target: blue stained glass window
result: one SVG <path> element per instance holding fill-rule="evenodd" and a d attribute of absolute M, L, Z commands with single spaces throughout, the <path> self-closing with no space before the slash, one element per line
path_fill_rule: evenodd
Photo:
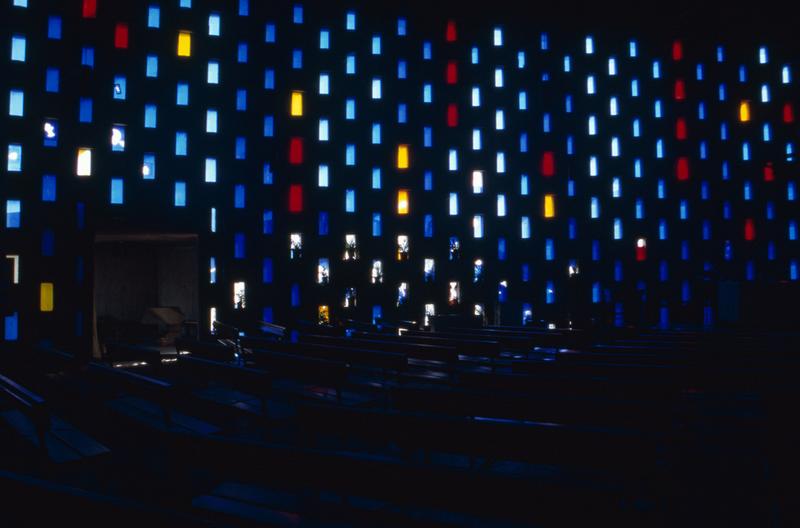
<path fill-rule="evenodd" d="M 146 59 L 146 76 L 149 78 L 156 78 L 158 75 L 158 57 L 155 55 L 148 55 Z"/>
<path fill-rule="evenodd" d="M 234 238 L 234 258 L 239 259 L 245 259 L 245 241 L 246 241 L 244 233 L 235 233 Z"/>
<path fill-rule="evenodd" d="M 188 140 L 187 133 L 183 131 L 177 131 L 175 138 L 175 152 L 176 156 L 186 156 L 187 154 Z"/>
<path fill-rule="evenodd" d="M 44 202 L 54 202 L 56 199 L 56 179 L 54 175 L 42 175 L 42 195 L 41 200 Z"/>
<path fill-rule="evenodd" d="M 189 103 L 189 87 L 188 83 L 182 82 L 177 83 L 176 98 L 176 104 L 179 106 L 187 106 Z"/>
<path fill-rule="evenodd" d="M 45 91 L 51 93 L 59 93 L 60 75 L 59 69 L 55 68 L 47 68 L 46 73 L 46 84 Z"/>
<path fill-rule="evenodd" d="M 148 11 L 148 20 L 147 24 L 149 28 L 160 28 L 160 8 L 157 6 L 149 6 Z"/>
<path fill-rule="evenodd" d="M 86 66 L 93 68 L 94 66 L 94 47 L 83 47 L 81 54 L 81 65 Z"/>
<path fill-rule="evenodd" d="M 8 116 L 24 117 L 24 92 L 21 90 L 11 90 L 9 93 L 9 103 Z"/>
<path fill-rule="evenodd" d="M 264 210 L 262 217 L 262 234 L 269 235 L 273 234 L 274 225 L 273 218 L 273 210 Z"/>
<path fill-rule="evenodd" d="M 62 21 L 60 17 L 56 16 L 50 16 L 48 19 L 48 39 L 60 40 L 62 36 Z"/>
<path fill-rule="evenodd" d="M 5 226 L 10 229 L 15 228 L 20 228 L 21 224 L 21 209 L 22 205 L 20 200 L 6 200 L 6 221 Z"/>
<path fill-rule="evenodd" d="M 11 61 L 25 62 L 26 58 L 26 40 L 25 36 L 21 35 L 12 35 L 11 56 Z"/>
<path fill-rule="evenodd" d="M 145 107 L 144 128 L 156 128 L 157 124 L 157 109 L 156 105 L 152 104 L 146 104 Z"/>
<path fill-rule="evenodd" d="M 110 201 L 111 204 L 123 204 L 124 200 L 123 191 L 123 180 L 119 178 L 111 178 Z"/>

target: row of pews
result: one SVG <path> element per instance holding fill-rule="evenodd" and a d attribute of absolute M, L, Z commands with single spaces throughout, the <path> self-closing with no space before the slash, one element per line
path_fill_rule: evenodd
<path fill-rule="evenodd" d="M 42 346 L 30 351 L 28 358 L 0 371 L 5 436 L 14 439 L 12 450 L 38 462 L 13 464 L 8 455 L 0 481 L 15 494 L 39 493 L 48 500 L 63 501 L 77 493 L 104 514 L 189 526 L 563 526 L 592 519 L 605 523 L 642 526 L 762 524 L 767 517 L 784 522 L 790 516 L 762 467 L 778 465 L 761 441 L 776 434 L 766 419 L 777 389 L 791 391 L 794 337 L 711 336 L 688 332 L 616 332 L 607 334 L 514 327 L 465 328 L 434 332 L 363 327 L 344 331 L 319 327 L 286 340 L 270 335 L 240 336 L 236 348 L 214 340 L 177 340 L 174 355 L 135 345 L 114 344 L 112 361 L 83 363 L 64 351 Z M 70 450 L 78 454 L 72 461 L 55 455 Z M 114 367 L 115 362 L 128 362 L 129 368 Z"/>

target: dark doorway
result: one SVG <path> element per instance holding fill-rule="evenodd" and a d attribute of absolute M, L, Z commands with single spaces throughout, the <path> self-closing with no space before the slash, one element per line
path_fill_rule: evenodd
<path fill-rule="evenodd" d="M 99 234 L 95 236 L 94 253 L 94 329 L 93 356 L 102 357 L 105 343 L 112 341 L 153 346 L 169 346 L 177 335 L 182 334 L 187 326 L 196 325 L 199 316 L 197 236 L 184 234 Z"/>

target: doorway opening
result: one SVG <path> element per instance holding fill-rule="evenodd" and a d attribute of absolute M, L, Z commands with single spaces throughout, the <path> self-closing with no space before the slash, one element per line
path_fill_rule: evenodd
<path fill-rule="evenodd" d="M 174 350 L 174 339 L 180 336 L 197 332 L 199 316 L 198 237 L 194 234 L 145 233 L 135 234 L 99 234 L 94 239 L 93 328 L 93 356 L 98 359 L 106 355 L 108 342 Z"/>

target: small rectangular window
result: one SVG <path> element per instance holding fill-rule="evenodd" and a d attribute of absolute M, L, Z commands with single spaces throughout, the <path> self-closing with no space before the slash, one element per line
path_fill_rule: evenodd
<path fill-rule="evenodd" d="M 177 83 L 176 98 L 176 105 L 181 106 L 187 106 L 189 103 L 189 87 L 188 83 L 182 82 Z"/>
<path fill-rule="evenodd" d="M 146 76 L 149 78 L 158 78 L 158 57 L 155 55 L 148 55 L 146 61 Z"/>
<path fill-rule="evenodd" d="M 178 57 L 191 57 L 191 33 L 187 31 L 180 31 L 178 36 L 177 53 Z"/>
<path fill-rule="evenodd" d="M 160 28 L 160 6 L 149 6 L 148 11 L 148 23 L 147 21 L 148 28 Z"/>
<path fill-rule="evenodd" d="M 209 16 L 208 23 L 208 32 L 209 36 L 220 36 L 220 28 L 221 24 L 220 20 L 220 16 L 221 15 L 214 13 Z"/>
<path fill-rule="evenodd" d="M 26 37 L 22 35 L 12 35 L 11 58 L 12 61 L 25 62 L 26 58 Z"/>
<path fill-rule="evenodd" d="M 79 148 L 77 156 L 77 164 L 76 168 L 77 176 L 92 176 L 92 150 L 89 148 Z"/>
<path fill-rule="evenodd" d="M 21 90 L 11 90 L 9 94 L 9 105 L 8 116 L 24 117 L 24 92 Z"/>
<path fill-rule="evenodd" d="M 216 61 L 209 61 L 207 67 L 207 84 L 219 84 L 219 63 Z"/>
<path fill-rule="evenodd" d="M 119 178 L 111 178 L 110 201 L 111 204 L 123 204 L 124 200 L 123 191 L 123 180 Z"/>
<path fill-rule="evenodd" d="M 49 93 L 58 93 L 60 84 L 60 74 L 59 69 L 55 68 L 47 68 L 46 73 L 46 82 L 45 91 Z"/>
<path fill-rule="evenodd" d="M 6 218 L 5 227 L 10 229 L 15 228 L 20 228 L 21 224 L 21 200 L 6 200 Z"/>

